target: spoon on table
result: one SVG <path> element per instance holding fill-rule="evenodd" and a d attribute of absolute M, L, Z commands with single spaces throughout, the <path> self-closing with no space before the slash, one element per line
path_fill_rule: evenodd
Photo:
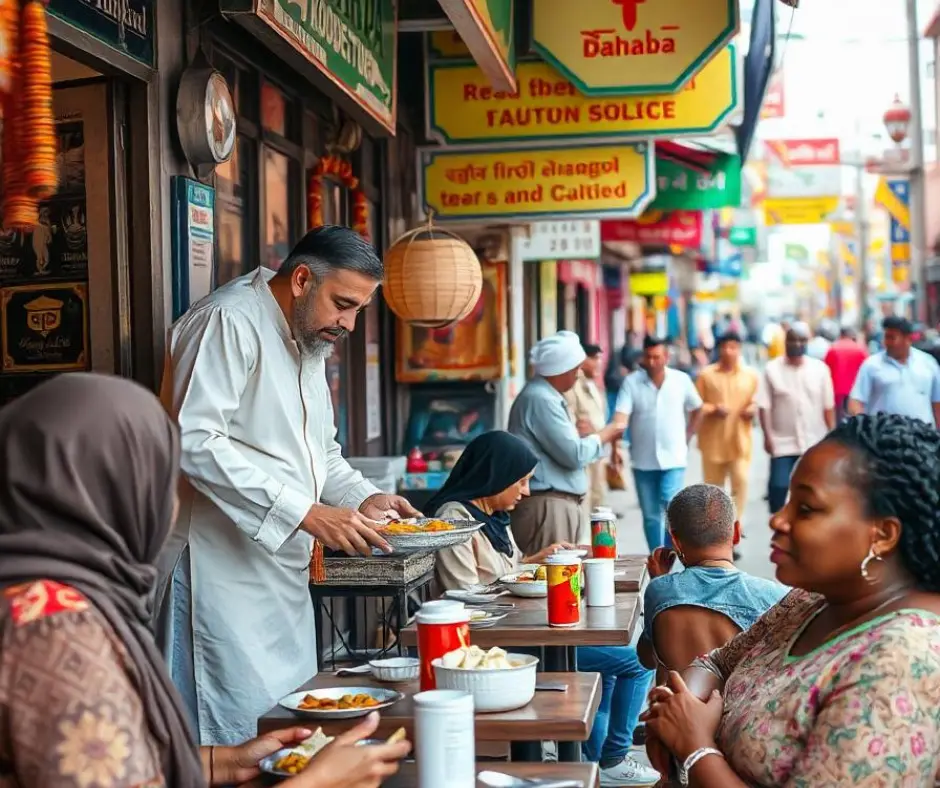
<path fill-rule="evenodd" d="M 490 788 L 585 788 L 582 780 L 557 780 L 525 779 L 494 771 L 483 771 L 477 774 L 477 780 Z"/>

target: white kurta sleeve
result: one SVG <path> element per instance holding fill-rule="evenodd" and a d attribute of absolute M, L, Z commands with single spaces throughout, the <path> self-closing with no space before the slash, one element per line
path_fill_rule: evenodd
<path fill-rule="evenodd" d="M 257 363 L 261 347 L 260 337 L 248 319 L 237 311 L 215 307 L 196 310 L 188 315 L 174 328 L 171 341 L 173 376 L 173 407 L 181 432 L 181 468 L 195 488 L 210 499 L 240 529 L 274 554 L 296 530 L 316 499 L 281 483 L 249 461 L 229 436 L 229 423 L 239 407 L 249 377 Z"/>
<path fill-rule="evenodd" d="M 379 489 L 363 477 L 360 472 L 352 468 L 343 456 L 341 446 L 335 439 L 335 428 L 327 452 L 327 479 L 322 490 L 321 501 L 327 504 L 341 507 L 358 508 L 365 500 L 373 495 L 381 493 Z"/>

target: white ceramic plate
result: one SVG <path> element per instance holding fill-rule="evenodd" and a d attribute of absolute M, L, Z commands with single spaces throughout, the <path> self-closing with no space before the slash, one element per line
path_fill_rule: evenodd
<path fill-rule="evenodd" d="M 377 711 L 389 707 L 403 698 L 403 694 L 395 690 L 371 687 L 349 686 L 338 687 L 296 692 L 282 698 L 279 702 L 280 706 L 300 716 L 313 719 L 326 720 L 349 719 L 364 716 L 373 711 Z M 378 705 L 363 708 L 326 710 L 300 708 L 300 703 L 306 696 L 311 695 L 319 699 L 329 698 L 338 700 L 345 695 L 353 696 L 359 694 L 367 694 L 378 701 Z"/>
<path fill-rule="evenodd" d="M 487 586 L 479 586 L 466 589 L 449 590 L 444 593 L 445 598 L 464 602 L 468 604 L 486 604 L 495 601 L 506 594 L 502 590 L 496 593 L 485 593 L 481 590 Z"/>
<path fill-rule="evenodd" d="M 299 752 L 305 755 L 309 754 L 296 748 L 284 748 L 263 759 L 259 762 L 258 767 L 263 773 L 283 778 L 291 777 L 295 775 L 277 768 L 278 761 L 290 754 L 295 752 Z M 382 740 L 376 739 L 364 739 L 357 744 L 363 746 L 382 744 L 386 743 Z"/>
<path fill-rule="evenodd" d="M 475 612 L 483 612 L 486 616 L 474 618 L 472 616 L 469 625 L 471 630 L 488 628 L 493 626 L 507 616 L 507 612 L 485 611 L 472 611 Z"/>
<path fill-rule="evenodd" d="M 499 580 L 500 585 L 512 594 L 520 597 L 533 598 L 547 597 L 547 581 L 543 580 L 523 581 L 517 581 L 519 573 L 514 573 L 501 577 Z"/>

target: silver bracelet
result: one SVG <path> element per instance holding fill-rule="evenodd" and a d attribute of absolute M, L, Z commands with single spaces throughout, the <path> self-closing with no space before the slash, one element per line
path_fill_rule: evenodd
<path fill-rule="evenodd" d="M 708 747 L 704 747 L 694 751 L 685 759 L 680 768 L 680 783 L 683 785 L 688 785 L 688 775 L 691 769 L 701 760 L 707 756 L 714 755 L 724 758 L 723 754 L 719 749 Z"/>

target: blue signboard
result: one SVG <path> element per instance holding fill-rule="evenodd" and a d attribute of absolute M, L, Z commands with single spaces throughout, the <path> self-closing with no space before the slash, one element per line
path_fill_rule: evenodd
<path fill-rule="evenodd" d="M 903 221 L 905 211 L 890 211 L 890 247 L 892 266 L 895 281 L 906 281 L 906 274 L 899 276 L 901 270 L 909 268 L 911 259 L 910 250 L 910 232 L 909 221 L 905 225 Z M 910 193 L 910 186 L 908 180 L 898 179 L 886 180 L 886 185 L 894 196 L 903 206 L 909 217 Z M 896 217 L 896 213 L 901 215 Z"/>
<path fill-rule="evenodd" d="M 193 304 L 211 291 L 214 279 L 214 223 L 215 189 L 183 176 L 172 176 L 172 227 L 173 315 L 174 321 Z"/>

